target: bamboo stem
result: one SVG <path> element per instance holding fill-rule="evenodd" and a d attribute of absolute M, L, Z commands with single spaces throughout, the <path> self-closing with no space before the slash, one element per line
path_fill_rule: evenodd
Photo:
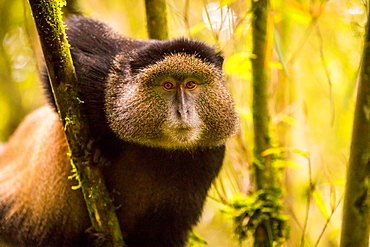
<path fill-rule="evenodd" d="M 154 39 L 163 40 L 168 39 L 167 18 L 166 1 L 164 0 L 145 0 L 146 11 L 147 21 L 147 26 L 148 34 L 150 39 Z"/>

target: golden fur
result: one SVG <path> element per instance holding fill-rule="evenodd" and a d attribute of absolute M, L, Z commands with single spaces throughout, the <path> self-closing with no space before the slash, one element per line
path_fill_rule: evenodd
<path fill-rule="evenodd" d="M 0 205 L 6 205 L 10 207 L 4 218 L 7 222 L 14 222 L 14 227 L 18 228 L 18 222 L 22 220 L 20 230 L 36 235 L 46 235 L 57 226 L 69 225 L 62 234 L 67 235 L 88 227 L 88 225 L 82 225 L 81 215 L 88 217 L 84 200 L 81 191 L 75 191 L 70 188 L 78 182 L 67 178 L 71 175 L 71 166 L 67 155 L 68 149 L 62 126 L 57 114 L 51 107 L 45 106 L 28 115 L 10 139 L 5 150 L 0 155 Z M 70 203 L 65 203 L 66 198 L 70 199 Z M 64 212 L 70 212 L 69 216 Z"/>

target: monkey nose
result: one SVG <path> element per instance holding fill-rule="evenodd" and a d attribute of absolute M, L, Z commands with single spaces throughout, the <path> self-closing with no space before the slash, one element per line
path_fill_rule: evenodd
<path fill-rule="evenodd" d="M 178 109 L 177 111 L 176 109 L 176 114 L 177 118 L 181 120 L 185 120 L 188 119 L 189 115 L 189 110 L 187 109 Z"/>

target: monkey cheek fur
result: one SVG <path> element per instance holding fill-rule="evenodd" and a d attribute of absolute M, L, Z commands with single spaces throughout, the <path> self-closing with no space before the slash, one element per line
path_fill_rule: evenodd
<path fill-rule="evenodd" d="M 171 111 L 165 106 L 165 102 L 160 103 L 162 99 L 155 99 L 156 104 L 148 104 L 148 102 L 153 102 L 153 99 L 143 98 L 139 100 L 131 101 L 126 97 L 122 95 L 115 98 L 114 103 L 106 106 L 110 114 L 106 116 L 113 132 L 121 139 L 128 142 L 133 142 L 144 146 L 160 148 L 171 150 L 181 149 L 182 150 L 191 150 L 200 147 L 215 146 L 219 146 L 225 143 L 226 139 L 233 133 L 225 130 L 229 128 L 233 130 L 233 123 L 228 123 L 228 118 L 225 116 L 217 116 L 223 118 L 223 121 L 215 122 L 207 118 L 201 118 L 200 115 L 204 115 L 204 111 L 220 108 L 221 107 L 211 106 L 213 104 L 203 102 L 204 106 L 198 109 L 189 121 L 181 120 L 171 115 Z M 209 111 L 207 115 L 213 115 Z"/>
<path fill-rule="evenodd" d="M 224 109 L 214 97 L 209 98 L 202 94 L 200 94 L 194 109 L 194 113 L 189 120 L 179 120 L 171 109 L 171 105 L 159 96 L 155 94 L 142 93 L 140 87 L 135 88 L 132 84 L 128 89 L 124 83 L 121 88 L 108 95 L 110 99 L 106 101 L 106 112 L 109 112 L 106 117 L 113 132 L 121 139 L 128 142 L 132 142 L 149 147 L 163 148 L 169 150 L 177 150 L 175 149 L 190 150 L 200 147 L 215 146 L 219 146 L 224 144 L 227 138 L 234 134 L 236 129 L 236 112 L 231 108 Z M 230 101 L 230 105 L 233 105 L 232 99 L 227 93 L 222 100 Z M 226 89 L 224 88 L 218 88 L 215 92 L 207 91 L 210 95 Z M 132 97 L 133 93 L 137 97 Z M 213 120 L 218 118 L 218 122 Z"/>

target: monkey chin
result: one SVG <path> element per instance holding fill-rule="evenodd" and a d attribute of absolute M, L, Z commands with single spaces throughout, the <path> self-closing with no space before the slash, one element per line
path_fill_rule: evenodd
<path fill-rule="evenodd" d="M 163 137 L 157 142 L 156 142 L 155 146 L 158 146 L 168 150 L 191 150 L 199 146 L 199 142 L 201 135 L 201 130 L 198 128 L 176 128 L 174 129 L 167 129 L 163 131 Z"/>
<path fill-rule="evenodd" d="M 200 136 L 200 132 L 199 129 L 177 129 L 172 132 L 170 136 L 169 136 L 173 143 L 176 144 L 176 143 L 180 145 L 179 146 L 185 145 L 186 146 L 192 146 L 196 144 Z"/>

